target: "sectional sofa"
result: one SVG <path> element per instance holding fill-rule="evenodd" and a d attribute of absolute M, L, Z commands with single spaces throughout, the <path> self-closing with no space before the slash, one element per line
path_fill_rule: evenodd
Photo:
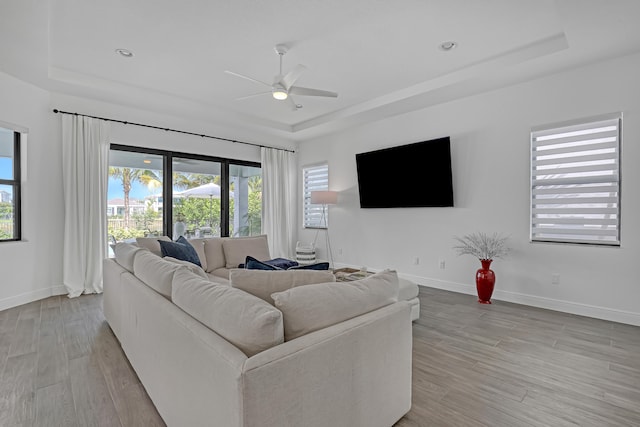
<path fill-rule="evenodd" d="M 126 244 L 117 244 L 115 259 L 104 260 L 104 313 L 109 324 L 161 416 L 169 426 L 213 426 L 236 427 L 302 426 L 389 427 L 411 408 L 411 357 L 412 347 L 411 304 L 398 298 L 399 287 L 396 272 L 385 271 L 359 281 L 337 284 L 329 271 L 267 272 L 230 269 L 218 259 L 209 258 L 215 251 L 204 251 L 207 266 L 216 265 L 228 270 L 226 278 L 180 261 L 163 259 L 146 249 Z"/>
<path fill-rule="evenodd" d="M 271 259 L 266 235 L 237 238 L 223 238 L 219 237 L 209 238 L 199 238 L 188 240 L 197 253 L 203 270 L 212 281 L 227 283 L 229 278 L 230 271 L 245 262 L 246 256 L 251 256 L 262 261 Z M 407 300 L 411 307 L 411 318 L 415 321 L 420 317 L 420 304 L 418 296 L 419 290 L 418 285 L 408 280 L 399 278 L 399 300 Z M 151 238 L 137 238 L 137 245 L 147 249 L 161 257 L 161 248 L 158 240 L 172 241 L 168 236 Z"/>

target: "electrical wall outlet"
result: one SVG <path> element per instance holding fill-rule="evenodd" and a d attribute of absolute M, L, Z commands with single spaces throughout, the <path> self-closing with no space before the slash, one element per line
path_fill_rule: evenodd
<path fill-rule="evenodd" d="M 556 284 L 556 285 L 560 283 L 560 274 L 558 273 L 553 273 L 551 279 L 551 284 Z"/>
<path fill-rule="evenodd" d="M 420 264 L 420 260 L 419 257 L 415 256 L 417 257 L 414 257 L 414 265 L 418 265 Z"/>
<path fill-rule="evenodd" d="M 444 259 L 439 259 L 438 264 L 440 269 L 445 269 L 446 267 L 446 263 Z"/>

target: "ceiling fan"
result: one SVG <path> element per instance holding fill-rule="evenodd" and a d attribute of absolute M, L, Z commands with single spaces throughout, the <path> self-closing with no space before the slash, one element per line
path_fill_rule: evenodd
<path fill-rule="evenodd" d="M 284 45 L 276 45 L 274 49 L 279 56 L 280 64 L 279 74 L 274 77 L 272 84 L 241 74 L 227 70 L 225 73 L 238 77 L 269 87 L 269 91 L 262 92 L 238 98 L 238 100 L 242 100 L 266 94 L 271 94 L 274 99 L 282 101 L 287 100 L 291 103 L 293 110 L 297 110 L 303 107 L 293 100 L 291 95 L 312 96 L 331 97 L 335 98 L 339 95 L 335 92 L 303 87 L 294 85 L 297 80 L 306 69 L 304 65 L 298 64 L 284 76 L 282 72 L 282 67 L 283 57 L 287 52 L 287 47 Z"/>

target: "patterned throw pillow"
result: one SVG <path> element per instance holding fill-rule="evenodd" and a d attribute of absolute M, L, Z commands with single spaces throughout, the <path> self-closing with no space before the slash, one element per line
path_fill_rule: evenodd
<path fill-rule="evenodd" d="M 167 256 L 181 260 L 190 262 L 200 267 L 201 267 L 200 260 L 194 247 L 182 236 L 175 242 L 159 240 L 161 251 L 163 257 Z"/>

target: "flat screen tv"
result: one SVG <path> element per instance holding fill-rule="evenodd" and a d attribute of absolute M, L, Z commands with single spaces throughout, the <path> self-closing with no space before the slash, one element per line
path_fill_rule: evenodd
<path fill-rule="evenodd" d="M 356 154 L 356 159 L 360 204 L 362 208 L 453 207 L 453 194 L 450 143 L 450 137 L 442 138 Z"/>

